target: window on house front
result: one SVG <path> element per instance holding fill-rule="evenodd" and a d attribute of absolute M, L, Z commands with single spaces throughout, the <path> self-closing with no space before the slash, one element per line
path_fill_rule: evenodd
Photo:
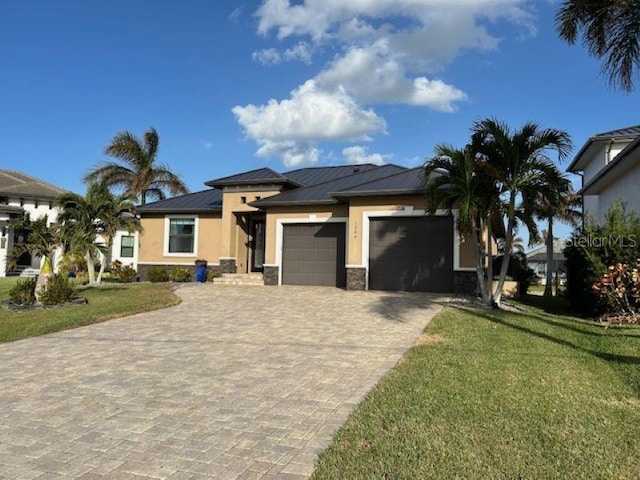
<path fill-rule="evenodd" d="M 168 253 L 194 253 L 195 235 L 195 218 L 170 218 Z"/>
<path fill-rule="evenodd" d="M 123 258 L 134 258 L 134 243 L 135 239 L 134 236 L 121 236 L 121 247 L 120 256 Z"/>

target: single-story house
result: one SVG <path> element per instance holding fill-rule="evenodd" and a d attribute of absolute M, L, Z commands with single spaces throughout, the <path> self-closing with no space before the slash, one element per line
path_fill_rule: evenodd
<path fill-rule="evenodd" d="M 38 273 L 42 260 L 27 253 L 17 259 L 17 268 L 11 271 L 8 267 L 8 259 L 15 244 L 23 240 L 18 233 L 11 230 L 10 221 L 29 212 L 32 221 L 46 215 L 48 224 L 55 223 L 60 212 L 59 208 L 54 205 L 54 201 L 67 190 L 26 174 L 12 170 L 0 169 L 0 277 L 11 275 L 23 275 L 30 276 Z M 125 231 L 119 231 L 114 239 L 112 251 L 107 261 L 119 260 L 124 264 L 136 267 L 137 243 L 137 233 L 129 233 Z M 58 263 L 61 257 L 61 252 L 57 251 L 54 260 L 54 268 L 57 272 Z"/>
<path fill-rule="evenodd" d="M 139 206 L 142 230 L 138 247 L 138 272 L 143 279 L 151 266 L 160 266 L 167 269 L 177 266 L 193 268 L 195 259 L 207 260 L 209 268 L 224 274 L 261 273 L 265 285 L 325 285 L 357 290 L 371 289 L 396 291 L 475 292 L 475 262 L 472 244 L 463 240 L 455 227 L 456 217 L 443 211 L 433 216 L 425 216 L 424 184 L 421 167 L 410 169 L 395 165 L 365 165 L 304 168 L 282 173 L 263 168 L 205 182 L 207 190 Z"/>
<path fill-rule="evenodd" d="M 567 169 L 570 172 L 582 175 L 582 187 L 579 192 L 583 196 L 585 217 L 593 219 L 597 222 L 602 222 L 612 203 L 618 200 L 623 200 L 626 204 L 628 209 L 640 212 L 640 126 L 634 126 L 595 135 L 589 139 L 580 150 Z"/>
<path fill-rule="evenodd" d="M 547 263 L 547 249 L 546 245 L 540 245 L 526 253 L 527 260 L 527 264 L 534 272 L 537 277 L 541 280 L 542 284 L 546 284 L 546 274 L 548 266 Z M 566 274 L 566 270 L 565 263 L 566 259 L 563 251 L 566 246 L 566 241 L 562 240 L 554 240 L 553 249 L 553 265 L 550 267 L 554 275 L 562 277 Z"/>

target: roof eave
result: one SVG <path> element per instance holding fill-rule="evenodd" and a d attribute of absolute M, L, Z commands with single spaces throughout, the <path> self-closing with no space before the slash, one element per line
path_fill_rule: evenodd
<path fill-rule="evenodd" d="M 172 213 L 219 213 L 223 210 L 221 207 L 209 208 L 171 208 L 153 209 L 155 208 L 144 209 L 139 207 L 137 210 L 139 214 L 151 214 L 155 213 L 159 214 Z"/>

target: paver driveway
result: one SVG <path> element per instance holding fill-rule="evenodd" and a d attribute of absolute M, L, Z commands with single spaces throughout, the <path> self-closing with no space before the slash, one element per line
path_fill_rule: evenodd
<path fill-rule="evenodd" d="M 359 401 L 407 350 L 439 307 L 436 297 L 420 294 L 353 292 L 317 287 L 255 287 L 208 285 L 183 287 L 179 292 L 185 302 L 175 307 L 0 346 L 0 478 L 230 478 L 305 478 L 311 473 L 318 453 L 325 447 Z"/>

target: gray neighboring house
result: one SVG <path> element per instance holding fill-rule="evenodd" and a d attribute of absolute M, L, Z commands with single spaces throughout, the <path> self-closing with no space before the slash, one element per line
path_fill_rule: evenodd
<path fill-rule="evenodd" d="M 22 240 L 12 230 L 9 224 L 11 220 L 28 212 L 33 220 L 47 215 L 49 225 L 56 221 L 59 210 L 53 204 L 55 199 L 68 191 L 39 179 L 12 170 L 0 169 L 0 277 L 7 277 L 8 270 L 7 259 L 15 243 Z M 33 269 L 37 271 L 40 267 L 40 259 L 26 254 L 18 259 L 18 271 Z"/>
<path fill-rule="evenodd" d="M 628 209 L 640 212 L 640 125 L 597 134 L 588 139 L 569 166 L 568 171 L 582 176 L 582 187 L 579 192 L 583 196 L 585 218 L 591 217 L 597 222 L 602 222 L 611 204 L 618 200 L 623 200 L 626 204 Z"/>
<path fill-rule="evenodd" d="M 547 261 L 547 256 L 546 245 L 541 245 L 526 253 L 528 267 L 533 269 L 535 274 L 541 281 L 543 285 L 546 283 Z M 565 240 L 555 240 L 553 247 L 553 255 L 554 265 L 551 267 L 554 273 L 554 276 L 557 275 L 562 278 L 566 273 L 565 261 L 566 259 L 563 252 L 566 245 Z"/>

